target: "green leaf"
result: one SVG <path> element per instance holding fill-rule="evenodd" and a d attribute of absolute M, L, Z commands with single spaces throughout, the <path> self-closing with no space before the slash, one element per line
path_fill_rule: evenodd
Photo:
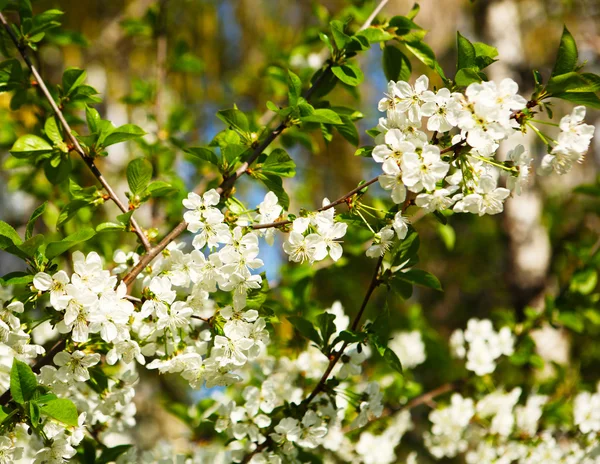
<path fill-rule="evenodd" d="M 588 184 L 584 184 L 586 185 L 581 185 L 577 187 L 572 192 L 579 193 L 600 197 L 600 185 Z"/>
<path fill-rule="evenodd" d="M 38 136 L 30 134 L 21 136 L 14 144 L 10 151 L 15 157 L 20 158 L 32 155 L 37 155 L 50 153 L 53 151 L 53 147 L 44 139 Z"/>
<path fill-rule="evenodd" d="M 476 52 L 475 48 L 471 42 L 457 31 L 457 71 L 464 68 L 477 68 L 476 57 Z"/>
<path fill-rule="evenodd" d="M 277 175 L 272 174 L 268 173 L 258 172 L 255 174 L 258 179 L 262 181 L 265 186 L 270 190 L 274 192 L 278 199 L 279 204 L 286 210 L 289 208 L 289 204 L 290 200 L 288 194 L 284 191 L 283 185 L 282 178 Z"/>
<path fill-rule="evenodd" d="M 588 268 L 576 272 L 573 276 L 570 283 L 569 288 L 570 291 L 584 295 L 588 295 L 594 291 L 597 285 L 598 281 L 598 274 L 596 270 L 592 268 Z"/>
<path fill-rule="evenodd" d="M 389 24 L 389 28 L 396 28 L 396 35 L 401 36 L 407 34 L 411 30 L 421 30 L 422 28 L 416 24 L 410 19 L 408 17 L 400 16 L 395 16 L 390 19 Z"/>
<path fill-rule="evenodd" d="M 203 147 L 191 147 L 184 150 L 187 153 L 197 158 L 210 163 L 217 166 L 221 163 L 220 162 L 216 154 L 211 150 L 207 148 Z"/>
<path fill-rule="evenodd" d="M 364 76 L 361 70 L 356 65 L 349 63 L 341 65 L 336 65 L 331 67 L 331 70 L 336 77 L 341 81 L 346 84 L 352 86 L 356 86 L 360 84 L 363 80 Z"/>
<path fill-rule="evenodd" d="M 77 244 L 84 242 L 92 238 L 96 233 L 93 228 L 88 227 L 80 230 L 66 237 L 60 241 L 49 243 L 46 248 L 46 258 L 51 259 L 63 253 Z"/>
<path fill-rule="evenodd" d="M 570 311 L 566 311 L 558 314 L 556 318 L 556 322 L 578 333 L 583 332 L 584 328 L 584 322 L 582 317 L 580 314 Z"/>
<path fill-rule="evenodd" d="M 71 94 L 74 90 L 84 82 L 86 77 L 86 73 L 84 70 L 76 68 L 69 68 L 63 73 L 62 82 L 62 87 L 64 95 L 67 96 Z"/>
<path fill-rule="evenodd" d="M 555 94 L 565 92 L 589 92 L 594 93 L 600 90 L 600 78 L 594 74 L 588 73 L 582 74 L 574 72 L 569 72 L 569 73 L 553 76 L 549 80 L 545 88 L 548 93 Z"/>
<path fill-rule="evenodd" d="M 17 271 L 18 272 L 12 272 L 5 275 L 0 278 L 0 286 L 17 286 L 30 284 L 33 280 L 33 275 L 29 274 L 25 272 L 21 272 Z"/>
<path fill-rule="evenodd" d="M 406 55 L 396 47 L 391 45 L 386 45 L 383 50 L 383 69 L 387 80 L 398 81 L 408 81 L 412 71 L 412 67 L 410 62 Z"/>
<path fill-rule="evenodd" d="M 358 156 L 365 157 L 369 158 L 372 157 L 372 152 L 374 148 L 374 146 L 363 146 L 356 150 L 354 156 Z"/>
<path fill-rule="evenodd" d="M 31 258 L 38 249 L 43 245 L 44 241 L 44 235 L 39 234 L 22 243 L 9 246 L 5 249 L 5 251 L 19 257 L 23 259 L 27 259 Z"/>
<path fill-rule="evenodd" d="M 377 26 L 372 26 L 370 27 L 358 32 L 355 36 L 361 36 L 366 38 L 370 44 L 376 43 L 383 42 L 393 39 L 394 37 L 393 35 Z"/>
<path fill-rule="evenodd" d="M 297 316 L 288 317 L 289 322 L 293 325 L 295 329 L 299 332 L 305 337 L 314 342 L 321 347 L 323 341 L 321 337 L 311 322 L 301 317 Z"/>
<path fill-rule="evenodd" d="M 267 173 L 285 177 L 294 177 L 296 173 L 296 167 L 295 163 L 287 153 L 282 148 L 277 148 L 270 153 L 260 168 L 263 173 Z"/>
<path fill-rule="evenodd" d="M 47 202 L 45 202 L 35 209 L 31 215 L 26 227 L 25 240 L 29 240 L 32 236 L 32 234 L 35 224 L 36 220 L 43 214 L 47 205 Z"/>
<path fill-rule="evenodd" d="M 130 192 L 135 195 L 141 194 L 146 189 L 152 178 L 153 169 L 151 164 L 146 158 L 138 158 L 133 160 L 128 164 L 126 172 L 127 181 L 129 186 Z"/>
<path fill-rule="evenodd" d="M 86 110 L 86 119 L 89 129 L 92 134 L 99 131 L 98 125 L 101 120 L 99 113 L 96 109 L 86 105 L 85 112 Z"/>
<path fill-rule="evenodd" d="M 587 92 L 564 92 L 551 95 L 555 98 L 558 98 L 564 100 L 577 104 L 583 105 L 587 107 L 596 109 L 600 109 L 600 100 L 595 93 Z"/>
<path fill-rule="evenodd" d="M 298 103 L 299 98 L 301 97 L 302 91 L 302 83 L 299 77 L 294 73 L 290 70 L 288 70 L 288 96 L 289 106 L 296 107 Z"/>
<path fill-rule="evenodd" d="M 494 59 L 498 56 L 498 50 L 494 47 L 481 42 L 473 42 L 472 44 L 475 50 L 476 56 L 476 65 L 480 70 L 485 68 L 496 61 L 498 60 Z"/>
<path fill-rule="evenodd" d="M 107 464 L 116 461 L 118 457 L 122 455 L 128 451 L 133 445 L 125 444 L 123 445 L 118 445 L 114 447 L 105 449 L 100 456 L 95 462 L 95 464 Z"/>
<path fill-rule="evenodd" d="M 401 362 L 396 353 L 390 348 L 386 347 L 383 353 L 383 358 L 391 368 L 402 374 L 403 370 Z"/>
<path fill-rule="evenodd" d="M 441 284 L 437 278 L 432 274 L 426 271 L 419 269 L 411 269 L 405 272 L 400 272 L 395 275 L 396 278 L 415 284 L 430 288 L 439 291 L 443 291 Z"/>
<path fill-rule="evenodd" d="M 50 117 L 45 121 L 44 131 L 47 137 L 51 139 L 55 144 L 63 142 L 63 140 L 59 125 L 57 123 L 55 117 Z"/>
<path fill-rule="evenodd" d="M 58 421 L 70 426 L 77 427 L 78 425 L 78 414 L 76 406 L 71 400 L 63 398 L 58 398 L 47 402 L 41 409 L 42 413 Z"/>
<path fill-rule="evenodd" d="M 300 120 L 303 122 L 315 123 L 332 124 L 342 124 L 342 121 L 339 115 L 333 111 L 325 108 L 315 109 L 315 112 L 309 115 L 301 117 Z"/>
<path fill-rule="evenodd" d="M 335 127 L 338 132 L 350 143 L 355 146 L 358 146 L 360 142 L 359 138 L 359 134 L 357 129 L 352 119 L 348 116 L 342 115 L 341 119 L 343 123 L 342 125 L 336 125 Z"/>
<path fill-rule="evenodd" d="M 480 82 L 483 80 L 487 80 L 487 77 L 476 68 L 464 68 L 459 70 L 458 70 L 455 76 L 455 83 L 460 86 L 466 87 L 472 83 L 476 82 Z"/>
<path fill-rule="evenodd" d="M 319 329 L 321 337 L 325 346 L 328 346 L 329 340 L 336 330 L 336 327 L 334 322 L 336 317 L 335 315 L 330 313 L 325 312 L 320 314 L 317 318 L 317 322 Z"/>
<path fill-rule="evenodd" d="M 413 290 L 413 285 L 410 283 L 400 279 L 394 278 L 388 281 L 390 287 L 392 291 L 404 300 L 408 300 L 412 296 Z"/>
<path fill-rule="evenodd" d="M 104 139 L 101 146 L 107 147 L 119 143 L 127 141 L 138 138 L 146 134 L 146 132 L 142 129 L 136 125 L 130 124 L 125 124 L 115 129 L 108 135 Z"/>
<path fill-rule="evenodd" d="M 150 183 L 146 189 L 146 193 L 148 193 L 151 197 L 155 198 L 167 196 L 177 192 L 179 190 L 170 184 L 166 182 L 162 181 L 155 181 Z"/>
<path fill-rule="evenodd" d="M 408 50 L 412 52 L 416 57 L 426 65 L 432 69 L 433 69 L 444 79 L 446 78 L 444 73 L 442 69 L 436 59 L 433 51 L 428 45 L 423 42 L 419 41 L 411 42 L 405 44 Z"/>
<path fill-rule="evenodd" d="M 347 35 L 344 31 L 344 25 L 340 20 L 335 20 L 330 22 L 331 29 L 333 38 L 336 46 L 338 50 L 344 49 L 351 40 L 351 37 Z"/>
<path fill-rule="evenodd" d="M 89 201 L 85 200 L 73 200 L 65 205 L 61 210 L 57 219 L 56 227 L 57 227 L 68 221 L 72 219 L 79 210 L 83 208 L 91 205 Z"/>
<path fill-rule="evenodd" d="M 336 339 L 332 344 L 333 345 L 337 344 L 338 341 L 343 341 L 349 343 L 353 343 L 360 342 L 365 340 L 365 333 L 356 333 L 349 330 L 345 330 L 340 333 Z"/>
<path fill-rule="evenodd" d="M 122 224 L 113 223 L 109 222 L 105 222 L 100 224 L 96 227 L 96 232 L 98 233 L 103 232 L 118 231 L 122 231 L 126 230 L 126 226 Z"/>
<path fill-rule="evenodd" d="M 408 18 L 412 20 L 413 19 L 417 16 L 420 10 L 420 5 L 417 3 L 416 2 L 406 16 Z"/>
<path fill-rule="evenodd" d="M 10 390 L 13 400 L 20 404 L 23 404 L 31 399 L 35 392 L 37 385 L 37 379 L 30 366 L 14 357 L 10 375 Z"/>
<path fill-rule="evenodd" d="M 72 165 L 70 157 L 67 155 L 63 156 L 59 155 L 44 162 L 44 171 L 46 176 L 51 183 L 55 185 L 59 184 L 68 179 L 69 175 L 72 170 Z M 57 160 L 58 164 L 54 165 Z"/>
<path fill-rule="evenodd" d="M 227 124 L 227 125 L 240 131 L 243 133 L 246 133 L 250 131 L 249 122 L 245 114 L 236 107 L 232 108 L 234 109 L 221 110 L 217 112 L 217 117 Z"/>
<path fill-rule="evenodd" d="M 555 76 L 571 72 L 577 68 L 578 58 L 578 54 L 576 42 L 571 34 L 565 26 L 562 35 L 557 56 L 556 62 L 552 71 L 551 76 Z"/>
<path fill-rule="evenodd" d="M 5 222 L 0 220 L 0 249 L 5 249 L 12 245 L 18 245 L 22 243 L 22 240 L 19 235 L 14 228 Z"/>

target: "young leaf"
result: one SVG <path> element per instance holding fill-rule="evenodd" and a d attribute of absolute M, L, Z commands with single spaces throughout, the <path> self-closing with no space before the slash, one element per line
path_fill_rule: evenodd
<path fill-rule="evenodd" d="M 101 118 L 98 111 L 95 109 L 86 105 L 85 112 L 86 110 L 86 119 L 89 129 L 92 134 L 98 132 L 99 128 L 98 127 L 98 123 L 100 122 Z"/>
<path fill-rule="evenodd" d="M 15 157 L 21 158 L 32 155 L 37 155 L 50 153 L 53 151 L 53 147 L 44 139 L 38 136 L 30 134 L 21 136 L 14 144 L 10 151 Z"/>
<path fill-rule="evenodd" d="M 71 400 L 63 398 L 56 398 L 58 399 L 51 400 L 41 407 L 41 412 L 46 415 L 58 421 L 70 426 L 77 427 L 78 425 L 78 414 L 76 406 Z"/>
<path fill-rule="evenodd" d="M 166 182 L 162 181 L 155 181 L 150 183 L 146 189 L 146 191 L 151 197 L 155 198 L 167 196 L 173 194 L 179 190 Z"/>
<path fill-rule="evenodd" d="M 55 143 L 61 143 L 63 140 L 59 125 L 57 123 L 55 117 L 51 117 L 46 120 L 44 128 L 44 133 L 45 131 L 47 137 L 51 139 Z"/>
<path fill-rule="evenodd" d="M 29 240 L 32 236 L 33 229 L 35 225 L 36 220 L 43 214 L 47 205 L 47 202 L 45 202 L 35 209 L 31 215 L 26 227 L 25 240 Z"/>
<path fill-rule="evenodd" d="M 0 286 L 14 286 L 25 285 L 30 284 L 33 280 L 33 275 L 29 274 L 25 272 L 13 272 L 0 277 Z"/>
<path fill-rule="evenodd" d="M 12 365 L 10 376 L 10 390 L 13 400 L 20 404 L 23 404 L 31 399 L 33 396 L 37 386 L 37 380 L 35 375 L 29 365 L 15 358 Z"/>
<path fill-rule="evenodd" d="M 383 357 L 389 366 L 398 372 L 402 374 L 403 370 L 401 362 L 396 353 L 390 348 L 386 346 L 383 353 Z"/>
<path fill-rule="evenodd" d="M 62 86 L 63 92 L 65 96 L 69 96 L 75 89 L 83 83 L 86 77 L 86 73 L 84 70 L 76 68 L 68 68 L 63 74 L 62 82 Z"/>
<path fill-rule="evenodd" d="M 437 278 L 432 274 L 426 271 L 419 269 L 411 269 L 405 272 L 400 272 L 395 275 L 396 278 L 415 284 L 430 288 L 439 291 L 443 291 L 441 284 Z"/>
<path fill-rule="evenodd" d="M 470 68 L 477 67 L 476 58 L 476 53 L 475 48 L 471 42 L 457 31 L 457 71 L 464 68 Z"/>
<path fill-rule="evenodd" d="M 221 110 L 217 112 L 217 117 L 222 120 L 226 124 L 238 130 L 243 133 L 247 133 L 250 129 L 248 120 L 245 114 L 236 107 L 232 108 L 234 109 Z"/>
<path fill-rule="evenodd" d="M 352 86 L 356 86 L 360 84 L 363 80 L 364 76 L 361 70 L 356 65 L 347 63 L 347 64 L 333 66 L 331 69 L 333 73 L 339 80 L 348 85 Z"/>
<path fill-rule="evenodd" d="M 336 331 L 335 320 L 335 315 L 330 313 L 324 312 L 317 317 L 317 321 L 321 337 L 325 346 L 327 346 L 331 337 Z"/>
<path fill-rule="evenodd" d="M 286 210 L 289 208 L 289 204 L 290 200 L 288 194 L 284 191 L 282 179 L 280 176 L 268 173 L 256 172 L 256 177 L 261 180 L 266 187 L 270 190 L 274 192 L 278 199 L 279 204 Z"/>
<path fill-rule="evenodd" d="M 22 240 L 19 235 L 14 228 L 5 222 L 0 220 L 0 249 L 5 249 L 10 246 L 14 245 L 18 245 L 22 243 Z"/>
<path fill-rule="evenodd" d="M 219 160 L 216 154 L 211 150 L 207 148 L 203 147 L 191 147 L 184 150 L 187 153 L 197 158 L 210 163 L 217 166 L 219 165 Z"/>
<path fill-rule="evenodd" d="M 395 32 L 397 36 L 401 36 L 407 34 L 411 30 L 421 30 L 422 28 L 416 24 L 410 19 L 408 17 L 400 16 L 395 16 L 390 19 L 389 24 L 389 28 L 396 28 Z"/>
<path fill-rule="evenodd" d="M 107 147 L 119 143 L 141 137 L 147 133 L 144 130 L 137 126 L 132 124 L 126 124 L 119 127 L 114 130 L 108 135 L 104 139 L 101 146 Z"/>
<path fill-rule="evenodd" d="M 147 187 L 151 180 L 153 171 L 152 165 L 146 158 L 138 158 L 133 160 L 128 164 L 126 172 L 127 181 L 132 194 L 137 195 L 142 193 Z"/>
<path fill-rule="evenodd" d="M 298 103 L 298 99 L 301 97 L 302 89 L 302 83 L 299 77 L 294 73 L 290 70 L 288 70 L 288 96 L 289 106 L 296 107 Z"/>
<path fill-rule="evenodd" d="M 565 26 L 562 34 L 556 61 L 551 76 L 561 75 L 575 70 L 577 68 L 578 58 L 578 54 L 576 42 L 570 32 Z"/>
<path fill-rule="evenodd" d="M 297 316 L 291 316 L 287 318 L 291 324 L 305 337 L 314 342 L 318 345 L 322 345 L 323 341 L 321 337 L 314 327 L 311 322 L 301 317 Z"/>
<path fill-rule="evenodd" d="M 94 229 L 87 227 L 89 228 L 84 228 L 66 237 L 60 241 L 49 243 L 46 248 L 46 258 L 51 259 L 63 253 L 72 247 L 76 245 L 92 238 L 96 233 Z"/>
<path fill-rule="evenodd" d="M 336 46 L 338 50 L 344 49 L 351 40 L 351 37 L 347 35 L 344 31 L 344 25 L 340 20 L 335 20 L 330 23 L 333 38 Z"/>
<path fill-rule="evenodd" d="M 408 50 L 412 52 L 416 57 L 426 65 L 437 72 L 442 78 L 442 79 L 446 79 L 445 75 L 442 69 L 439 64 L 436 60 L 435 55 L 433 51 L 428 45 L 423 42 L 419 41 L 413 41 L 405 44 Z"/>
<path fill-rule="evenodd" d="M 383 69 L 387 80 L 398 81 L 408 81 L 409 78 L 412 71 L 412 66 L 406 55 L 396 47 L 391 45 L 386 45 L 383 50 Z"/>
<path fill-rule="evenodd" d="M 343 124 L 335 126 L 336 130 L 349 142 L 353 145 L 358 146 L 360 142 L 359 138 L 359 134 L 354 123 L 350 117 L 343 115 L 341 117 Z"/>
<path fill-rule="evenodd" d="M 106 448 L 102 453 L 99 458 L 95 460 L 95 464 L 107 464 L 116 461 L 118 457 L 122 455 L 128 451 L 133 445 L 127 444 L 119 445 L 110 448 Z"/>
<path fill-rule="evenodd" d="M 72 165 L 70 157 L 68 155 L 64 156 L 58 155 L 53 158 L 49 159 L 44 162 L 44 170 L 45 174 L 48 179 L 52 184 L 56 185 L 61 183 L 67 179 L 72 170 Z"/>
<path fill-rule="evenodd" d="M 261 167 L 261 171 L 264 173 L 268 173 L 284 177 L 294 177 L 296 173 L 296 167 L 295 163 L 283 149 L 277 148 L 272 151 L 267 157 Z"/>
<path fill-rule="evenodd" d="M 342 121 L 339 115 L 330 109 L 321 108 L 315 110 L 315 112 L 309 115 L 301 117 L 300 120 L 303 122 L 319 123 L 328 124 L 342 124 Z"/>

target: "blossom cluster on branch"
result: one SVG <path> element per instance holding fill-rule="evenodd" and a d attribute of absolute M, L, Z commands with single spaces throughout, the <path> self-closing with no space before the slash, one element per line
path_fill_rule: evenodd
<path fill-rule="evenodd" d="M 313 76 L 286 71 L 288 106 L 266 105 L 280 124 L 273 128 L 237 108 L 217 112 L 227 126 L 207 146 L 184 148 L 186 155 L 215 172 L 207 188 L 178 196 L 179 189 L 157 177 L 149 156 L 133 159 L 126 168 L 129 205 L 123 204 L 95 164 L 111 145 L 139 139 L 146 133 L 135 125 L 115 126 L 92 107 L 99 99 L 81 69 L 66 70 L 61 84 L 50 91 L 28 54 L 63 13 L 52 10 L 36 16 L 28 2 L 0 2 L 0 6 L 19 17 L 20 28 L 13 27 L 0 11 L 0 21 L 28 70 L 15 58 L 1 63 L 0 90 L 39 93 L 37 104 L 52 108 L 39 135 L 27 134 L 15 140 L 11 154 L 70 195 L 58 216 L 57 226 L 70 222 L 81 208 L 97 208 L 110 198 L 122 212 L 116 220 L 81 229 L 56 241 L 33 232 L 47 205 L 34 210 L 23 235 L 0 220 L 0 248 L 23 260 L 28 269 L 2 277 L 0 308 L 0 463 L 129 462 L 233 462 L 265 464 L 318 462 L 409 463 L 462 456 L 468 464 L 600 463 L 600 384 L 530 381 L 527 369 L 545 367 L 532 334 L 552 324 L 581 334 L 584 323 L 574 310 L 557 308 L 572 293 L 580 306 L 596 304 L 598 242 L 579 254 L 571 282 L 541 310 L 526 308 L 519 318 L 511 314 L 498 323 L 474 317 L 446 339 L 429 326 L 426 315 L 415 309 L 406 325 L 399 328 L 389 304 L 410 299 L 416 286 L 442 292 L 442 283 L 419 262 L 420 239 L 415 222 L 425 216 L 444 225 L 455 212 L 481 216 L 501 213 L 508 198 L 525 190 L 533 172 L 564 175 L 586 155 L 595 128 L 584 123 L 586 106 L 599 107 L 597 75 L 579 72 L 576 47 L 567 29 L 563 34 L 556 66 L 546 84 L 536 72 L 535 89 L 528 99 L 519 94 L 515 80 L 490 81 L 482 70 L 496 60 L 496 48 L 457 36 L 458 69 L 454 79 L 448 79 L 423 40 L 425 33 L 413 20 L 419 10 L 372 25 L 378 8 L 360 28 L 334 19 L 321 37 L 330 55 Z M 369 133 L 375 145 L 359 148 L 356 154 L 371 159 L 379 174 L 336 199 L 295 213 L 281 178 L 295 176 L 296 162 L 283 148 L 270 148 L 284 130 L 303 137 L 316 130 L 329 142 L 334 130 L 357 146 L 356 111 L 333 105 L 325 98 L 337 83 L 356 88 L 364 76 L 353 58 L 374 44 L 382 44 L 388 87 L 377 108 L 386 114 Z M 132 446 L 130 432 L 139 425 L 135 400 L 146 379 L 175 373 L 180 385 L 207 398 L 169 409 L 191 429 L 186 448 L 165 441 L 143 451 Z M 320 267 L 344 273 L 343 264 L 365 256 L 376 262 L 362 300 L 347 312 L 340 302 L 313 302 L 306 286 Z M 175 211 L 183 210 L 179 222 L 158 241 L 158 230 L 145 230 L 133 217 L 146 201 L 158 208 L 166 196 Z M 550 112 L 550 97 L 578 104 L 560 120 L 556 141 L 541 130 L 535 113 Z M 282 246 L 287 280 L 268 282 L 263 244 Z M 257 205 L 248 205 L 233 185 L 243 176 L 262 182 L 268 191 Z M 441 86 L 431 86 L 427 74 L 410 83 L 404 68 L 408 60 L 397 44 L 428 66 Z M 71 151 L 80 156 L 102 188 L 82 187 L 72 178 Z M 539 161 L 513 137 L 533 130 L 547 149 Z M 137 240 L 137 247 L 120 246 L 109 254 L 99 233 L 117 232 Z M 449 368 L 452 380 L 425 391 L 426 373 Z M 180 151 L 184 143 L 157 138 L 156 152 L 170 144 Z M 383 290 L 388 290 L 385 304 L 370 304 Z M 86 136 L 72 130 L 70 121 L 88 128 Z M 428 406 L 429 414 L 412 414 L 412 408 Z M 595 324 L 599 317 L 590 309 L 584 315 Z"/>

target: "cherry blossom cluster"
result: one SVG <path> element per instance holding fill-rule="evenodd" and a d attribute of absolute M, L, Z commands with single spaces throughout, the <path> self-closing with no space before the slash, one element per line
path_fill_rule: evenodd
<path fill-rule="evenodd" d="M 466 330 L 459 329 L 454 332 L 450 339 L 451 346 L 454 356 L 460 359 L 466 358 L 466 368 L 479 376 L 481 376 L 492 373 L 495 369 L 497 361 L 502 355 L 509 356 L 513 354 L 514 350 L 515 338 L 509 327 L 502 327 L 499 332 L 495 331 L 491 321 L 486 319 L 480 320 L 475 318 L 468 321 Z"/>
<path fill-rule="evenodd" d="M 376 162 L 381 163 L 383 172 L 379 179 L 381 186 L 390 193 L 393 203 L 400 204 L 406 200 L 408 191 L 415 196 L 415 204 L 427 212 L 440 211 L 452 208 L 456 212 L 471 213 L 481 215 L 503 212 L 503 202 L 512 192 L 519 194 L 527 182 L 531 169 L 532 157 L 520 144 L 508 151 L 508 161 L 499 160 L 497 154 L 500 143 L 516 132 L 532 127 L 548 144 L 552 143 L 534 126 L 528 122 L 523 127 L 519 121 L 523 111 L 528 111 L 528 101 L 518 94 L 518 85 L 511 79 L 504 79 L 498 85 L 494 82 L 471 83 L 462 94 L 443 87 L 436 91 L 430 90 L 427 76 L 420 76 L 412 87 L 408 82 L 389 82 L 387 94 L 379 103 L 378 108 L 388 114 L 379 120 L 372 156 Z M 556 171 L 560 174 L 567 172 L 575 161 L 581 161 L 590 143 L 595 128 L 583 123 L 586 108 L 578 105 L 571 115 L 563 117 L 560 123 L 560 134 L 550 153 L 542 161 L 542 172 Z M 387 228 L 379 232 L 376 242 L 392 237 Z M 499 186 L 499 174 L 507 174 L 506 187 Z M 423 131 L 424 127 L 433 134 L 431 138 Z"/>
<path fill-rule="evenodd" d="M 343 250 L 339 242 L 347 232 L 347 223 L 337 222 L 335 216 L 335 211 L 333 207 L 322 211 L 311 213 L 307 216 L 297 218 L 293 221 L 291 233 L 283 245 L 283 249 L 289 256 L 289 260 L 297 263 L 321 261 L 329 255 L 333 261 L 337 261 L 342 255 Z M 328 199 L 323 199 L 323 207 L 327 207 L 330 203 Z"/>
<path fill-rule="evenodd" d="M 457 393 L 453 394 L 448 405 L 438 407 L 429 413 L 431 430 L 424 435 L 426 445 L 431 455 L 438 459 L 464 454 L 467 463 L 472 464 L 484 462 L 498 464 L 508 463 L 529 464 L 545 462 L 597 464 L 598 460 L 591 453 L 598 445 L 598 439 L 592 434 L 587 435 L 582 431 L 581 436 L 555 436 L 552 429 L 544 430 L 541 425 L 545 409 L 550 397 L 533 393 L 527 396 L 523 395 L 521 388 L 517 387 L 510 391 L 496 390 L 476 401 L 471 398 L 466 398 Z M 578 424 L 578 410 L 581 406 L 576 398 L 574 407 L 575 423 Z M 586 398 L 587 393 L 581 393 L 577 398 Z"/>

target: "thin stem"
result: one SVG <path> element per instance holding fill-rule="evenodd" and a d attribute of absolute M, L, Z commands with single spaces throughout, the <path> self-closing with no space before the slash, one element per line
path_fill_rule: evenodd
<path fill-rule="evenodd" d="M 553 123 L 548 121 L 544 121 L 536 119 L 530 119 L 531 122 L 535 122 L 536 123 L 548 125 L 558 127 L 560 127 L 560 125 L 556 123 Z"/>
<path fill-rule="evenodd" d="M 526 125 L 534 130 L 534 131 L 546 145 L 551 145 L 550 141 L 554 141 L 553 140 L 544 135 L 539 129 L 532 124 L 528 122 L 527 121 Z"/>
<path fill-rule="evenodd" d="M 122 203 L 115 192 L 96 166 L 92 158 L 87 155 L 74 135 L 70 126 L 52 96 L 40 74 L 27 53 L 26 47 L 22 45 L 2 13 L 0 13 L 0 21 L 4 27 L 34 77 L 41 92 L 50 105 L 65 131 L 70 142 L 73 150 L 77 152 L 106 191 L 110 198 L 119 208 L 124 213 L 129 211 L 128 207 Z M 150 250 L 151 246 L 148 239 L 133 217 L 131 220 L 131 224 L 135 233 L 139 238 L 146 250 Z"/>
<path fill-rule="evenodd" d="M 374 235 L 376 234 L 374 230 L 372 228 L 368 222 L 364 217 L 360 211 L 360 210 L 357 209 L 356 212 L 361 218 L 365 224 L 366 224 L 369 229 Z"/>
<path fill-rule="evenodd" d="M 369 186 L 378 181 L 379 177 L 378 175 L 372 179 L 363 183 L 357 187 L 336 200 L 316 210 L 316 212 L 321 212 L 327 210 L 345 202 L 348 199 L 365 188 Z M 291 224 L 293 222 L 288 220 L 284 220 L 282 221 L 277 221 L 272 223 L 252 225 L 252 229 L 263 229 L 275 227 L 280 227 Z"/>
<path fill-rule="evenodd" d="M 512 169 L 508 167 L 481 156 L 475 155 L 471 153 L 469 156 L 497 167 L 499 168 L 510 172 Z"/>

